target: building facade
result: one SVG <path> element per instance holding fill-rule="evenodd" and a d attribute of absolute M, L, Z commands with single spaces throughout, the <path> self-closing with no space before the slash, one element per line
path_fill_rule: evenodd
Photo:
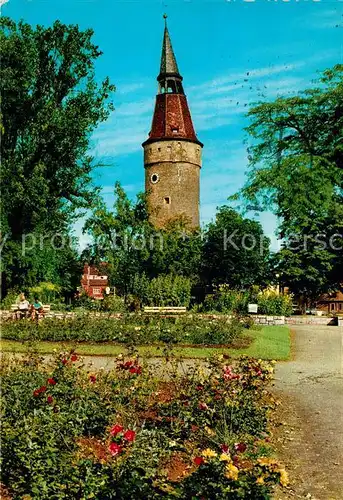
<path fill-rule="evenodd" d="M 183 86 L 183 79 L 179 71 L 173 50 L 167 25 L 165 24 L 160 70 L 158 77 L 158 90 L 152 124 L 148 139 L 142 145 L 144 149 L 145 189 L 147 194 L 150 219 L 157 229 L 163 227 L 171 220 L 182 217 L 188 222 L 190 227 L 194 228 L 199 227 L 200 179 L 201 160 L 203 144 L 199 141 L 196 135 Z"/>
<path fill-rule="evenodd" d="M 316 308 L 325 312 L 333 314 L 343 314 L 343 293 L 340 291 L 321 296 L 316 305 Z"/>
<path fill-rule="evenodd" d="M 108 287 L 108 276 L 104 273 L 106 273 L 106 263 L 103 264 L 100 269 L 94 266 L 86 264 L 85 263 L 84 268 L 81 280 L 81 287 L 88 296 L 95 299 L 103 299 L 105 294 Z"/>

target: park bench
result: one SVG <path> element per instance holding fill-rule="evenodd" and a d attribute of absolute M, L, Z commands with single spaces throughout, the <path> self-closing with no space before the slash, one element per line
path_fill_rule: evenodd
<path fill-rule="evenodd" d="M 157 313 L 164 314 L 164 313 L 173 314 L 186 313 L 187 309 L 186 307 L 155 307 L 145 306 L 143 310 L 144 313 L 149 313 L 149 314 L 153 313 Z"/>
<path fill-rule="evenodd" d="M 47 313 L 51 311 L 51 306 L 49 305 L 43 305 L 44 314 L 45 313 Z M 17 310 L 18 309 L 18 305 L 16 304 L 12 304 L 11 307 L 11 311 L 13 312 Z"/>
<path fill-rule="evenodd" d="M 50 313 L 51 309 L 51 305 L 43 305 L 43 316 L 48 313 Z M 15 315 L 18 310 L 18 305 L 16 304 L 12 304 L 11 307 L 11 311 L 13 314 L 13 316 L 15 319 Z"/>

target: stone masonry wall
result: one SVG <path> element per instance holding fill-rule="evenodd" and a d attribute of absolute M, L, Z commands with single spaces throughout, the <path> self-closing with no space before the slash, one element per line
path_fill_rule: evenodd
<path fill-rule="evenodd" d="M 148 195 L 148 201 L 151 221 L 158 228 L 163 227 L 168 220 L 183 215 L 189 218 L 193 227 L 199 227 L 200 174 L 201 162 L 201 148 L 198 144 L 186 141 L 165 140 L 147 144 L 144 149 L 145 181 L 145 188 Z"/>

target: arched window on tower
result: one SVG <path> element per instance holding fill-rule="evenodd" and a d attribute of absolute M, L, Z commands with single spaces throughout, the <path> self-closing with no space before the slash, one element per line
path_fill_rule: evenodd
<path fill-rule="evenodd" d="M 173 80 L 169 79 L 168 81 L 167 79 L 167 92 L 170 93 L 176 93 L 176 84 L 175 80 Z"/>

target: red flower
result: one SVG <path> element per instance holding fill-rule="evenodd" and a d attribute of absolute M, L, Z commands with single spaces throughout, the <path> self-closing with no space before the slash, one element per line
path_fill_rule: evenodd
<path fill-rule="evenodd" d="M 47 380 L 48 384 L 53 385 L 57 384 L 56 383 L 56 380 L 54 378 L 50 378 Z"/>
<path fill-rule="evenodd" d="M 122 451 L 122 446 L 121 446 L 116 443 L 112 442 L 109 446 L 109 450 L 112 455 L 115 456 L 121 453 Z"/>
<path fill-rule="evenodd" d="M 204 458 L 199 456 L 198 456 L 194 458 L 193 461 L 197 466 L 199 466 L 203 464 L 204 462 Z"/>
<path fill-rule="evenodd" d="M 111 433 L 114 437 L 115 436 L 121 432 L 122 432 L 124 428 L 122 428 L 124 427 L 118 424 L 115 424 L 110 430 L 110 435 Z"/>
<path fill-rule="evenodd" d="M 208 405 L 206 403 L 200 402 L 198 406 L 199 409 L 202 410 L 208 410 Z"/>
<path fill-rule="evenodd" d="M 67 363 L 68 362 L 66 358 L 63 358 L 61 361 L 63 365 L 66 365 Z"/>
<path fill-rule="evenodd" d="M 95 383 L 96 381 L 96 376 L 95 375 L 91 375 L 89 376 L 90 382 Z"/>
<path fill-rule="evenodd" d="M 134 367 L 136 366 L 132 366 L 129 370 L 130 373 L 135 374 L 141 374 L 142 372 L 142 368 L 140 366 Z"/>
<path fill-rule="evenodd" d="M 50 405 L 53 401 L 53 398 L 50 394 L 47 398 L 47 401 Z"/>
<path fill-rule="evenodd" d="M 132 365 L 133 367 L 134 362 L 131 360 L 126 361 L 123 365 L 124 369 L 125 367 L 126 369 L 131 367 Z"/>
<path fill-rule="evenodd" d="M 130 442 L 133 442 L 135 440 L 136 432 L 132 430 L 127 430 L 124 434 L 124 439 L 125 439 Z"/>
<path fill-rule="evenodd" d="M 74 362 L 78 360 L 78 356 L 76 354 L 72 354 L 70 359 L 71 359 L 72 362 Z"/>
<path fill-rule="evenodd" d="M 198 385 L 198 387 L 197 385 L 195 389 L 198 391 L 199 391 L 203 390 L 203 386 L 202 385 Z"/>
<path fill-rule="evenodd" d="M 224 444 L 221 446 L 221 451 L 222 449 L 223 453 L 227 453 L 229 450 L 229 446 Z"/>
<path fill-rule="evenodd" d="M 246 451 L 247 447 L 248 446 L 244 443 L 235 443 L 234 447 L 237 452 L 242 452 Z"/>
<path fill-rule="evenodd" d="M 47 386 L 42 386 L 38 389 L 35 389 L 33 392 L 34 397 L 38 397 L 40 393 L 41 393 L 45 392 L 47 388 L 45 387 Z"/>

